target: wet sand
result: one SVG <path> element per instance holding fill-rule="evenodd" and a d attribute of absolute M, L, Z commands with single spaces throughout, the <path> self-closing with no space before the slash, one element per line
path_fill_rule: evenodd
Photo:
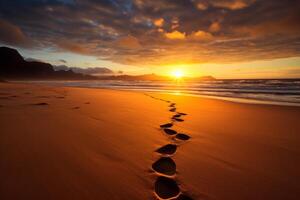
<path fill-rule="evenodd" d="M 0 199 L 150 199 L 163 198 L 190 199 L 218 199 L 222 200 L 233 199 L 241 200 L 260 199 L 298 199 L 300 195 L 300 107 L 243 104 L 203 98 L 170 95 L 154 93 L 144 93 L 98 89 L 70 88 L 0 83 Z"/>

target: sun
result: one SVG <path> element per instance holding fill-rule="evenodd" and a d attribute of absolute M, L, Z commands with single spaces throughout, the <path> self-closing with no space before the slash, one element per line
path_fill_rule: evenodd
<path fill-rule="evenodd" d="M 179 79 L 183 77 L 184 76 L 184 72 L 182 70 L 178 69 L 173 71 L 172 71 L 171 75 L 177 79 Z"/>

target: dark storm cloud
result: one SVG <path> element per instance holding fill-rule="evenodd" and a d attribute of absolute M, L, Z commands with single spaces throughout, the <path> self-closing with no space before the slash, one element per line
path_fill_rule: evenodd
<path fill-rule="evenodd" d="M 7 21 L 0 19 L 0 42 L 1 42 L 8 45 L 13 45 L 24 47 L 28 47 L 32 46 L 30 39 L 26 37 L 19 27 L 15 26 L 15 25 L 10 23 Z"/>
<path fill-rule="evenodd" d="M 199 63 L 212 61 L 217 62 L 227 62 L 277 58 L 295 56 L 299 56 L 300 52 L 300 4 L 298 0 L 175 0 L 158 0 L 154 1 L 136 0 L 37 0 L 22 1 L 12 0 L 2 1 L 0 3 L 0 42 L 16 46 L 28 47 L 34 45 L 35 48 L 51 48 L 56 51 L 66 51 L 95 56 L 101 59 L 127 64 L 145 65 L 154 64 L 167 64 L 177 62 Z"/>

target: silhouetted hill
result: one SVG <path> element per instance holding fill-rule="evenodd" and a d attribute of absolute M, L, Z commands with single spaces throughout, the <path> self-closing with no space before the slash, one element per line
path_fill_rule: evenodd
<path fill-rule="evenodd" d="M 144 80 L 159 81 L 163 81 L 170 80 L 170 78 L 164 76 L 160 76 L 153 74 L 146 74 L 144 75 L 121 75 L 103 76 L 98 76 L 98 79 L 103 80 L 125 80 L 129 81 L 140 80 Z"/>
<path fill-rule="evenodd" d="M 52 65 L 48 63 L 46 63 L 35 61 L 25 61 L 23 57 L 19 53 L 17 50 L 11 48 L 5 47 L 0 47 L 0 77 L 6 79 L 94 79 L 94 77 L 89 75 L 84 75 L 79 73 L 75 73 L 71 70 L 65 71 L 55 71 Z"/>
<path fill-rule="evenodd" d="M 135 81 L 167 81 L 174 80 L 174 78 L 167 76 L 162 76 L 154 74 L 147 74 L 143 75 L 125 75 L 107 76 L 98 76 L 98 79 L 103 80 L 118 80 Z M 211 76 L 205 76 L 201 77 L 183 77 L 182 79 L 186 81 L 204 81 L 215 80 L 215 78 Z"/>
<path fill-rule="evenodd" d="M 153 74 L 137 75 L 117 75 L 95 76 L 78 73 L 72 72 L 74 71 L 66 66 L 67 70 L 54 70 L 54 67 L 50 64 L 37 61 L 27 61 L 21 56 L 17 50 L 11 48 L 5 47 L 0 47 L 0 79 L 53 79 L 76 80 L 84 80 L 88 79 L 99 80 L 115 80 L 138 81 L 138 80 L 145 81 L 169 81 L 174 79 L 168 76 L 161 76 Z M 203 77 L 198 77 L 194 78 L 188 77 L 184 77 L 183 80 L 188 81 L 196 81 L 211 80 L 215 80 L 212 76 L 205 76 Z M 99 68 L 96 70 L 106 70 L 110 69 L 104 68 Z M 109 72 L 112 73 L 111 69 Z"/>

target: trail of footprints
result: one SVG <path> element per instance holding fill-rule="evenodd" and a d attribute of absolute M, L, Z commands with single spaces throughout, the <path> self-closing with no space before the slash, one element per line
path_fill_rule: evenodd
<path fill-rule="evenodd" d="M 191 200 L 193 199 L 183 192 L 177 182 L 175 178 L 176 174 L 176 164 L 172 157 L 176 152 L 176 151 L 180 146 L 181 142 L 184 142 L 190 139 L 189 135 L 182 133 L 178 133 L 176 130 L 172 129 L 174 123 L 179 122 L 183 122 L 182 116 L 188 115 L 185 113 L 177 112 L 176 105 L 175 103 L 154 97 L 147 94 L 146 95 L 152 98 L 163 101 L 169 103 L 169 111 L 176 114 L 174 114 L 171 119 L 171 122 L 164 124 L 160 125 L 160 127 L 165 134 L 169 136 L 169 143 L 159 148 L 154 152 L 160 154 L 160 158 L 152 164 L 152 168 L 156 173 L 157 177 L 154 184 L 154 192 L 158 199 Z"/>
<path fill-rule="evenodd" d="M 51 98 L 64 99 L 66 98 L 66 94 L 62 94 L 65 96 L 59 95 L 43 95 L 35 96 L 30 92 L 23 92 L 22 94 L 26 95 L 27 97 L 31 97 L 39 99 L 49 99 Z M 19 97 L 25 97 L 23 96 L 13 95 L 9 93 L 4 92 L 0 92 L 0 100 L 11 100 L 15 99 Z M 24 104 L 26 105 L 35 106 L 39 106 L 41 107 L 48 106 L 51 104 L 46 102 L 41 101 L 43 102 L 34 103 Z M 75 107 L 70 108 L 75 110 L 80 109 L 80 106 L 73 106 Z M 87 105 L 91 103 L 89 102 L 85 102 L 83 103 Z M 5 106 L 1 104 L 0 103 L 0 108 Z"/>
<path fill-rule="evenodd" d="M 192 200 L 192 198 L 190 197 L 181 190 L 175 178 L 176 174 L 176 164 L 172 157 L 176 152 L 182 142 L 189 140 L 191 138 L 186 134 L 182 133 L 178 133 L 176 130 L 172 129 L 173 125 L 178 122 L 183 122 L 182 116 L 186 116 L 186 113 L 178 112 L 177 113 L 176 104 L 166 100 L 161 99 L 148 95 L 152 98 L 163 101 L 169 103 L 169 111 L 175 114 L 171 118 L 171 122 L 164 124 L 160 125 L 160 127 L 165 134 L 169 136 L 169 143 L 155 150 L 156 153 L 160 154 L 160 158 L 152 164 L 152 168 L 156 173 L 157 177 L 154 184 L 154 191 L 156 195 L 159 199 L 186 200 Z M 43 102 L 35 103 L 30 105 L 41 106 L 46 106 L 50 104 Z M 56 96 L 56 98 L 66 98 L 63 96 Z M 19 97 L 14 95 L 9 98 L 14 98 Z M 77 109 L 81 108 L 77 106 L 71 109 Z M 2 95 L 8 95 L 5 93 L 0 93 Z M 47 98 L 40 96 L 37 98 Z M 90 102 L 85 102 L 85 104 L 90 104 Z M 0 107 L 4 107 L 1 104 Z M 29 92 L 25 94 L 30 94 Z"/>

